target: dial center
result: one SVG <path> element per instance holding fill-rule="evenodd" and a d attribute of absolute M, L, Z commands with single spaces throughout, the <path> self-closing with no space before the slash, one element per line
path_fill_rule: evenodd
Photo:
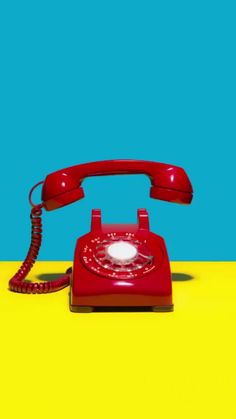
<path fill-rule="evenodd" d="M 113 259 L 119 262 L 127 262 L 133 259 L 137 254 L 137 250 L 135 246 L 131 244 L 121 240 L 108 246 L 106 250 L 107 250 L 107 254 Z"/>

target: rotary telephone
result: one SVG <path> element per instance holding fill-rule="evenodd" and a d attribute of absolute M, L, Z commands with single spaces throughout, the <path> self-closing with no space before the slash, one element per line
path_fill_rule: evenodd
<path fill-rule="evenodd" d="M 182 204 L 191 204 L 193 191 L 188 176 L 182 168 L 167 164 L 140 160 L 110 160 L 104 161 L 82 164 L 57 171 L 48 175 L 45 180 L 36 184 L 29 193 L 29 200 L 32 207 L 31 212 L 31 220 L 32 228 L 30 248 L 24 261 L 18 271 L 9 281 L 9 289 L 14 292 L 39 294 L 57 291 L 70 285 L 70 310 L 77 312 L 89 312 L 98 307 L 150 307 L 154 311 L 173 311 L 171 275 L 169 261 L 164 239 L 150 231 L 148 214 L 145 209 L 138 209 L 137 216 L 138 220 L 137 224 L 119 224 L 107 225 L 102 223 L 100 209 L 92 209 L 91 231 L 77 240 L 75 251 L 73 268 L 69 268 L 64 275 L 53 281 L 39 282 L 29 282 L 26 277 L 37 258 L 42 239 L 42 208 L 51 211 L 69 204 L 84 197 L 82 184 L 85 177 L 124 174 L 144 174 L 148 176 L 151 182 L 150 197 L 157 199 Z M 32 202 L 32 194 L 35 188 L 42 184 L 42 203 L 37 205 Z"/>

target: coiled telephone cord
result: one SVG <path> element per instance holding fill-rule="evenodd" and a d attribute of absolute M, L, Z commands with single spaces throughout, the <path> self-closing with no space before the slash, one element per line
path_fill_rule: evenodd
<path fill-rule="evenodd" d="M 31 282 L 26 280 L 26 277 L 32 268 L 36 260 L 41 246 L 42 240 L 42 204 L 38 205 L 34 205 L 32 209 L 30 215 L 32 228 L 31 233 L 31 242 L 26 258 L 17 272 L 9 281 L 9 290 L 20 293 L 29 293 L 37 294 L 53 292 L 57 291 L 62 289 L 70 284 L 70 280 L 71 268 L 68 269 L 64 275 L 53 281 L 40 282 Z"/>

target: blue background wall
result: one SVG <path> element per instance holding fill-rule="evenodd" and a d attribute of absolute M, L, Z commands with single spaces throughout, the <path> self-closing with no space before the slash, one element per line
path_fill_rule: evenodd
<path fill-rule="evenodd" d="M 53 170 L 88 161 L 115 158 L 149 159 L 183 166 L 191 178 L 195 192 L 194 202 L 189 208 L 149 199 L 149 181 L 145 176 L 113 177 L 90 179 L 85 182 L 86 199 L 56 212 L 45 213 L 44 220 L 45 241 L 40 255 L 41 259 L 72 259 L 76 237 L 88 231 L 91 207 L 103 208 L 104 222 L 136 222 L 136 207 L 149 208 L 152 229 L 165 237 L 171 260 L 235 260 L 235 142 L 236 138 L 235 117 L 235 2 L 225 1 L 118 1 L 74 2 L 66 1 L 14 2 L 9 0 L 0 6 L 1 56 L 1 124 L 0 132 L 1 150 L 1 259 L 23 259 L 27 250 L 30 232 L 27 196 L 29 188 Z"/>

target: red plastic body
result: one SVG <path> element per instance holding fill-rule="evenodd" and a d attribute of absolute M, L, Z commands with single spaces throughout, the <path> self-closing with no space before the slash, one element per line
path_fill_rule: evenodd
<path fill-rule="evenodd" d="M 150 179 L 151 183 L 150 196 L 153 198 L 178 203 L 187 204 L 191 203 L 193 190 L 187 174 L 182 168 L 168 164 L 139 160 L 109 160 L 90 163 L 82 164 L 57 171 L 48 175 L 45 180 L 42 191 L 42 199 L 44 208 L 49 211 L 71 203 L 84 197 L 84 192 L 81 186 L 84 178 L 91 176 L 98 176 L 122 174 L 146 174 Z"/>
<path fill-rule="evenodd" d="M 84 195 L 82 183 L 86 177 L 125 174 L 144 174 L 149 177 L 151 184 L 150 194 L 152 198 L 183 204 L 190 204 L 192 199 L 193 191 L 189 178 L 182 168 L 168 164 L 139 160 L 110 160 L 104 161 L 82 164 L 57 171 L 48 175 L 44 181 L 38 183 L 30 190 L 29 201 L 32 206 L 31 215 L 31 223 L 32 227 L 30 247 L 24 261 L 16 273 L 9 281 L 9 289 L 15 292 L 30 293 L 44 293 L 56 291 L 63 288 L 71 283 L 70 306 L 72 311 L 80 311 L 84 308 L 91 309 L 95 307 L 112 306 L 110 307 L 139 306 L 151 307 L 156 311 L 172 311 L 171 275 L 167 251 L 163 238 L 149 231 L 149 223 L 147 210 L 138 210 L 138 223 L 134 225 L 102 225 L 100 210 L 93 210 L 91 232 L 78 239 L 75 252 L 73 272 L 69 269 L 66 274 L 54 281 L 47 281 L 43 283 L 29 282 L 26 278 L 37 258 L 42 239 L 42 223 L 41 216 L 43 207 L 48 211 L 56 209 L 81 199 Z M 35 188 L 43 183 L 42 196 L 42 203 L 35 205 L 32 199 L 32 194 Z"/>
<path fill-rule="evenodd" d="M 169 311 L 173 310 L 172 299 L 172 290 L 170 266 L 166 247 L 163 239 L 149 230 L 148 212 L 143 209 L 138 209 L 138 224 L 116 225 L 102 225 L 100 210 L 93 210 L 92 215 L 91 232 L 78 239 L 76 246 L 75 253 L 70 298 L 70 307 L 72 311 L 82 311 L 83 307 L 138 307 L 152 307 L 157 311 Z M 129 243 L 136 246 L 137 254 L 130 264 L 121 267 L 106 259 L 104 248 L 120 241 Z"/>

